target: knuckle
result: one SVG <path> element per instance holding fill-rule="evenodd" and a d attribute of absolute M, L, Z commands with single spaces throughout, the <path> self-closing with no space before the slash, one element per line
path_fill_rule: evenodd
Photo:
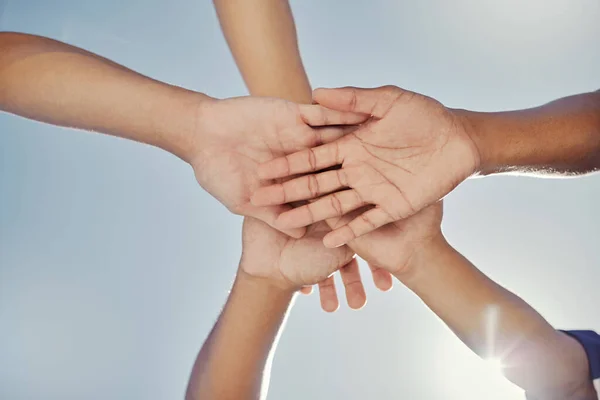
<path fill-rule="evenodd" d="M 288 176 L 291 174 L 291 160 L 292 160 L 290 155 L 286 156 L 284 165 L 283 166 L 283 170 L 285 171 L 285 175 Z"/>
<path fill-rule="evenodd" d="M 345 171 L 341 169 L 340 169 L 336 171 L 335 172 L 338 182 L 338 186 L 342 187 L 346 187 L 348 186 L 347 177 Z"/>
<path fill-rule="evenodd" d="M 329 116 L 327 112 L 324 107 L 320 107 L 320 116 L 321 124 L 324 125 L 329 125 Z"/>
<path fill-rule="evenodd" d="M 335 213 L 335 214 L 339 216 L 343 215 L 342 203 L 341 202 L 338 195 L 336 194 L 335 194 L 330 197 L 330 204 L 332 209 Z"/>
<path fill-rule="evenodd" d="M 365 225 L 369 227 L 371 229 L 375 229 L 376 227 L 376 223 L 375 225 L 371 219 L 370 219 L 368 215 L 364 214 L 361 214 L 359 218 L 363 221 Z"/>
<path fill-rule="evenodd" d="M 282 203 L 284 204 L 288 202 L 287 199 L 287 187 L 283 184 L 279 183 L 281 184 L 278 184 L 279 190 L 281 193 Z"/>
<path fill-rule="evenodd" d="M 379 88 L 385 92 L 396 92 L 400 90 L 397 86 L 391 85 L 385 85 Z"/>
<path fill-rule="evenodd" d="M 306 178 L 308 178 L 308 188 L 310 196 L 313 197 L 317 196 L 319 193 L 319 183 L 317 177 L 314 175 L 310 175 Z"/>
<path fill-rule="evenodd" d="M 347 229 L 351 234 L 352 238 L 356 238 L 357 236 L 357 234 L 355 230 L 352 222 L 347 225 L 346 224 Z"/>
<path fill-rule="evenodd" d="M 349 95 L 348 103 L 350 111 L 351 110 L 355 110 L 357 106 L 357 90 L 354 88 L 350 88 Z"/>
<path fill-rule="evenodd" d="M 364 205 L 365 203 L 365 202 L 358 190 L 354 190 L 353 192 L 355 197 L 355 202 L 359 205 Z"/>
<path fill-rule="evenodd" d="M 316 157 L 315 153 L 313 149 L 308 149 L 308 162 L 312 171 L 316 171 Z"/>
<path fill-rule="evenodd" d="M 315 219 L 315 211 L 312 209 L 315 207 L 315 203 L 312 203 L 305 206 L 304 207 L 304 208 L 306 211 L 307 218 L 306 225 L 310 225 L 314 223 Z"/>

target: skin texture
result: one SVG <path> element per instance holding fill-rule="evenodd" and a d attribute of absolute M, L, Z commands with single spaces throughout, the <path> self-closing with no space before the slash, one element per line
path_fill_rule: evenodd
<path fill-rule="evenodd" d="M 275 223 L 281 229 L 298 228 L 327 218 L 338 217 L 363 206 L 374 206 L 326 236 L 324 242 L 327 247 L 335 247 L 374 230 L 387 223 L 405 218 L 443 197 L 469 176 L 477 174 L 485 175 L 506 172 L 566 176 L 595 172 L 600 166 L 600 92 L 593 92 L 564 98 L 534 109 L 497 113 L 481 113 L 447 108 L 433 99 L 395 87 L 372 89 L 347 88 L 333 89 L 318 89 L 313 93 L 315 101 L 335 111 L 351 111 L 364 113 L 371 118 L 351 134 L 331 143 L 272 160 L 258 167 L 262 179 L 286 178 L 295 174 L 311 174 L 262 188 L 253 194 L 252 201 L 255 205 L 271 206 L 320 197 L 318 201 L 283 213 Z M 329 126 L 334 115 L 323 114 L 304 117 L 311 126 Z M 329 167 L 337 167 L 334 171 L 318 172 Z"/>
<path fill-rule="evenodd" d="M 527 303 L 489 279 L 447 243 L 441 232 L 442 205 L 441 201 L 408 218 L 356 239 L 349 244 L 361 257 L 391 273 L 424 301 L 466 345 L 483 358 L 496 357 L 503 362 L 505 376 L 526 391 L 531 398 L 558 399 L 594 399 L 595 393 L 588 376 L 588 362 L 582 347 L 573 339 L 557 331 Z M 307 248 L 320 240 L 323 233 L 312 229 L 303 240 L 291 239 L 258 221 L 247 219 L 244 226 L 243 253 L 238 276 L 224 310 L 200 352 L 190 379 L 187 399 L 257 399 L 266 396 L 270 366 L 275 346 L 295 291 L 302 286 L 318 280 L 338 268 L 353 255 L 344 245 L 334 257 L 322 253 L 309 256 L 310 269 L 297 260 L 307 257 Z M 493 334 L 490 338 L 488 325 L 493 315 Z"/>
<path fill-rule="evenodd" d="M 187 400 L 254 399 L 264 398 L 267 392 L 271 361 L 278 335 L 295 292 L 304 286 L 314 284 L 322 280 L 338 269 L 357 267 L 352 251 L 345 246 L 332 251 L 324 248 L 321 244 L 324 232 L 317 228 L 311 227 L 302 239 L 294 239 L 253 218 L 245 218 L 243 230 L 243 252 L 237 277 L 226 305 L 211 333 L 200 351 L 192 372 L 186 396 Z M 318 245 L 323 251 L 315 251 Z"/>
<path fill-rule="evenodd" d="M 336 139 L 345 134 L 342 128 L 331 128 L 323 130 L 312 129 L 305 124 L 300 117 L 300 111 L 321 112 L 313 106 L 300 106 L 292 102 L 273 98 L 241 97 L 223 100 L 205 102 L 199 108 L 196 129 L 197 142 L 190 163 L 201 186 L 222 203 L 233 213 L 258 218 L 273 226 L 278 213 L 282 211 L 281 206 L 258 207 L 251 204 L 250 199 L 251 193 L 269 181 L 261 181 L 256 171 L 260 163 L 295 150 L 303 149 L 315 143 L 326 143 Z M 294 228 L 285 232 L 299 238 L 305 231 Z M 341 119 L 352 118 L 356 121 L 360 121 L 360 117 L 352 114 L 340 113 Z"/>
<path fill-rule="evenodd" d="M 295 150 L 324 143 L 340 137 L 345 133 L 343 128 L 313 129 L 302 120 L 303 113 L 320 114 L 324 110 L 321 106 L 308 105 L 302 106 L 279 99 L 248 97 L 224 100 L 216 100 L 205 95 L 155 81 L 101 57 L 58 41 L 31 35 L 14 33 L 0 33 L 0 110 L 48 123 L 108 134 L 152 145 L 170 152 L 191 164 L 199 183 L 230 210 L 237 213 L 253 216 L 273 225 L 278 213 L 290 207 L 255 207 L 250 204 L 250 194 L 262 185 L 255 170 L 258 164 Z M 339 113 L 340 123 L 361 122 L 364 118 L 351 113 Z M 298 237 L 304 233 L 304 229 L 285 230 L 288 234 Z"/>
<path fill-rule="evenodd" d="M 494 358 L 502 361 L 504 375 L 512 382 L 525 390 L 530 398 L 551 399 L 597 399 L 589 376 L 588 361 L 582 346 L 572 338 L 556 330 L 528 304 L 520 298 L 491 280 L 448 244 L 441 231 L 442 203 L 438 202 L 407 219 L 389 224 L 375 231 L 349 242 L 348 246 L 368 262 L 390 272 L 401 282 L 412 291 L 473 351 L 484 359 Z M 346 219 L 331 223 L 341 225 L 352 219 L 354 215 L 347 215 Z"/>
<path fill-rule="evenodd" d="M 587 357 L 583 348 L 577 341 L 563 333 L 555 330 L 544 318 L 522 299 L 489 279 L 452 247 L 440 235 L 416 249 L 408 265 L 395 276 L 410 289 L 473 351 L 484 359 L 496 359 L 502 363 L 504 376 L 527 392 L 528 398 L 535 399 L 592 400 L 597 398 L 589 374 Z"/>
<path fill-rule="evenodd" d="M 335 192 L 301 208 L 296 208 L 281 215 L 277 221 L 277 227 L 296 228 L 318 221 L 342 215 L 368 205 L 375 205 L 326 237 L 325 246 L 335 247 L 391 222 L 408 217 L 442 197 L 476 170 L 479 163 L 475 147 L 462 122 L 435 100 L 400 89 L 385 87 L 372 90 L 347 89 L 315 91 L 315 100 L 328 107 L 350 109 L 372 117 L 351 134 L 330 144 L 302 151 L 264 164 L 259 170 L 260 176 L 279 178 L 294 174 L 313 172 L 339 165 L 340 169 L 306 176 L 259 190 L 253 195 L 252 202 L 257 205 L 285 204 L 290 201 L 310 199 Z M 314 119 L 307 116 L 305 121 L 314 126 L 329 125 L 328 117 L 321 115 Z M 401 125 L 402 135 L 396 134 Z M 448 165 L 456 166 L 451 171 Z"/>
<path fill-rule="evenodd" d="M 300 103 L 310 104 L 312 99 L 311 87 L 301 59 L 295 26 L 289 5 L 286 1 L 274 0 L 215 0 L 214 3 L 224 35 L 251 95 L 276 97 Z M 358 267 L 354 264 L 340 270 L 348 305 L 354 309 L 361 308 L 366 302 L 366 294 Z M 322 308 L 327 312 L 335 311 L 339 306 L 334 277 L 329 276 L 318 284 Z M 370 265 L 376 287 L 382 290 L 389 290 L 392 286 L 392 278 L 390 274 Z M 314 243 L 307 251 L 321 253 L 325 251 L 321 244 Z M 315 227 L 325 233 L 330 232 L 326 224 L 322 222 Z M 292 203 L 293 207 L 306 203 Z M 311 117 L 319 118 L 316 113 Z M 308 293 L 310 287 L 303 290 Z"/>
<path fill-rule="evenodd" d="M 447 244 L 440 232 L 441 202 L 425 208 L 408 219 L 394 222 L 348 242 L 349 247 L 382 271 L 390 271 L 423 299 L 428 306 L 441 317 L 460 338 L 482 357 L 499 356 L 509 367 L 504 370 L 507 377 L 528 391 L 529 397 L 582 399 L 595 398 L 587 377 L 587 363 L 581 346 L 572 339 L 556 331 L 526 303 L 488 279 Z M 362 127 L 375 127 L 372 135 L 377 140 L 382 131 L 395 124 L 384 123 L 388 115 L 382 106 L 401 99 L 414 106 L 411 120 L 394 119 L 394 123 L 407 122 L 413 132 L 429 126 L 432 116 L 445 127 L 442 134 L 456 133 L 463 146 L 452 140 L 438 141 L 439 126 L 429 127 L 437 133 L 430 144 L 412 143 L 405 147 L 423 147 L 421 154 L 413 151 L 408 158 L 433 156 L 450 143 L 464 151 L 471 167 L 461 163 L 457 172 L 444 166 L 444 173 L 455 177 L 442 183 L 450 189 L 472 173 L 485 174 L 513 171 L 557 174 L 593 172 L 596 168 L 598 117 L 597 94 L 586 94 L 560 100 L 538 109 L 507 113 L 486 114 L 446 109 L 434 100 L 413 94 L 398 96 L 399 88 L 382 88 L 377 98 L 364 107 L 356 95 L 348 96 L 348 89 L 329 92 L 320 90 L 315 92 L 314 99 L 327 107 L 345 110 L 359 110 L 376 117 Z M 244 66 L 249 56 L 238 56 L 245 51 L 243 37 L 254 31 L 246 27 L 254 22 L 262 27 L 254 32 L 271 33 L 270 37 L 260 38 L 263 59 L 272 60 L 271 66 L 288 58 L 298 65 L 296 42 L 285 42 L 273 37 L 273 26 L 292 31 L 293 19 L 259 19 L 267 15 L 272 16 L 275 9 L 288 8 L 287 4 L 265 0 L 262 8 L 252 5 L 255 15 L 236 33 L 223 29 L 250 90 L 260 90 L 261 84 L 253 87 L 252 83 L 263 79 L 269 85 L 271 72 L 283 77 L 285 73 L 253 61 Z M 496 353 L 489 353 L 490 343 L 483 328 L 488 309 L 494 309 L 499 314 Z M 313 178 L 302 178 L 303 184 L 287 184 L 298 197 L 288 196 L 285 201 L 310 198 L 322 186 Z M 372 210 L 373 206 L 366 205 L 340 218 L 326 219 L 332 228 L 343 227 L 363 212 Z M 316 171 L 316 157 L 310 157 L 306 151 L 304 161 L 308 172 Z M 266 202 L 279 203 L 270 197 L 281 196 L 281 190 L 262 195 Z M 310 123 L 320 126 L 328 123 L 326 113 Z M 384 159 L 386 152 L 375 144 L 371 151 Z M 270 175 L 271 169 L 264 176 L 287 176 L 283 173 Z M 330 177 L 338 177 L 340 172 L 328 172 Z M 423 141 L 422 130 L 414 138 Z M 404 154 L 390 161 L 402 160 Z M 259 191 L 256 203 L 261 204 Z M 261 76 L 261 70 L 270 72 Z M 343 161 L 337 166 L 344 168 Z"/>

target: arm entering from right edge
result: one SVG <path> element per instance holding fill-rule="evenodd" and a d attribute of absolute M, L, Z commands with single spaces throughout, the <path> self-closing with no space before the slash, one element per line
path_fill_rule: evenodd
<path fill-rule="evenodd" d="M 498 359 L 504 366 L 503 372 L 508 379 L 526 391 L 530 399 L 587 400 L 598 400 L 590 378 L 589 361 L 582 345 L 570 336 L 553 328 L 545 319 L 523 300 L 491 280 L 441 238 L 427 250 L 421 251 L 414 259 L 413 266 L 397 278 L 422 299 L 427 306 L 472 350 L 481 357 Z"/>

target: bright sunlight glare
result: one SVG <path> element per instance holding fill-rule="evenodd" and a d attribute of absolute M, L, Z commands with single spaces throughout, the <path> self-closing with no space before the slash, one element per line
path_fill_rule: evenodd
<path fill-rule="evenodd" d="M 502 362 L 495 357 L 484 361 L 471 351 L 454 336 L 447 335 L 445 339 L 439 341 L 437 350 L 438 358 L 434 366 L 434 383 L 438 388 L 440 398 L 468 400 L 521 400 L 525 399 L 523 391 L 504 378 L 502 374 Z"/>

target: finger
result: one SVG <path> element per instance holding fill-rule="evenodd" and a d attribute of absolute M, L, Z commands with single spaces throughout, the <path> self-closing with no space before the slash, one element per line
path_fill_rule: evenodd
<path fill-rule="evenodd" d="M 357 310 L 363 307 L 366 303 L 366 294 L 360 274 L 358 262 L 356 258 L 353 258 L 350 262 L 340 269 L 340 274 L 345 287 L 346 299 L 350 308 Z"/>
<path fill-rule="evenodd" d="M 331 194 L 311 203 L 282 213 L 277 219 L 276 224 L 280 230 L 304 227 L 329 218 L 338 217 L 343 215 L 365 205 L 365 204 L 355 190 L 346 190 Z M 330 232 L 326 237 L 332 234 Z"/>
<path fill-rule="evenodd" d="M 322 196 L 347 187 L 346 169 L 336 169 L 317 174 L 307 175 L 284 182 L 260 188 L 252 195 L 251 200 L 252 204 L 256 206 L 265 206 L 283 204 L 303 200 L 307 200 Z"/>
<path fill-rule="evenodd" d="M 279 229 L 275 226 L 278 222 L 278 218 L 280 214 L 284 213 L 289 210 L 293 210 L 290 206 L 284 205 L 278 205 L 280 206 L 258 207 L 253 207 L 251 212 L 248 215 L 261 220 L 269 225 L 274 228 L 277 229 L 291 237 L 298 239 L 303 237 L 306 232 L 306 228 L 302 227 L 298 228 L 299 227 Z"/>
<path fill-rule="evenodd" d="M 319 104 L 330 109 L 341 111 L 367 114 L 381 119 L 391 107 L 395 99 L 401 96 L 404 91 L 402 89 L 392 86 L 385 86 L 377 88 L 364 88 L 348 87 L 329 89 L 320 88 L 313 91 L 313 100 Z"/>
<path fill-rule="evenodd" d="M 311 148 L 271 160 L 258 166 L 258 176 L 263 180 L 282 178 L 297 174 L 313 172 L 339 164 L 342 164 L 343 158 L 342 153 L 343 149 L 338 140 L 334 142 Z"/>
<path fill-rule="evenodd" d="M 333 248 L 341 246 L 388 223 L 393 222 L 393 220 L 388 213 L 377 207 L 363 213 L 345 225 L 334 230 L 326 235 L 323 240 L 324 245 L 329 248 Z M 277 224 L 279 225 L 282 216 L 288 214 L 292 213 L 300 209 L 295 209 L 282 214 L 278 220 Z M 292 226 L 280 225 L 288 228 Z"/>
<path fill-rule="evenodd" d="M 333 275 L 318 283 L 319 289 L 320 300 L 322 309 L 327 312 L 335 312 L 339 307 L 339 303 L 336 291 L 334 277 Z"/>
<path fill-rule="evenodd" d="M 300 105 L 300 114 L 303 121 L 307 124 L 311 126 L 345 125 L 356 125 L 364 122 L 370 118 L 370 114 L 341 111 L 324 107 L 321 105 Z"/>
<path fill-rule="evenodd" d="M 299 291 L 300 293 L 304 295 L 308 295 L 312 294 L 313 288 L 312 286 L 303 286 Z"/>
<path fill-rule="evenodd" d="M 314 132 L 316 136 L 315 142 L 310 145 L 303 146 L 305 148 L 319 146 L 325 144 L 333 142 L 338 139 L 344 136 L 357 130 L 359 126 L 353 125 L 346 126 L 331 126 L 317 127 L 309 128 Z"/>
<path fill-rule="evenodd" d="M 390 290 L 393 286 L 393 278 L 391 274 L 387 271 L 383 269 L 372 264 L 368 263 L 369 268 L 370 268 L 375 286 L 380 290 L 385 292 Z"/>
<path fill-rule="evenodd" d="M 300 132 L 294 134 L 292 138 L 288 140 L 282 139 L 281 143 L 283 154 L 291 154 L 309 148 L 317 147 L 325 144 L 330 143 L 355 131 L 361 126 L 357 125 L 344 125 L 342 126 L 330 126 L 316 127 L 304 126 Z"/>

